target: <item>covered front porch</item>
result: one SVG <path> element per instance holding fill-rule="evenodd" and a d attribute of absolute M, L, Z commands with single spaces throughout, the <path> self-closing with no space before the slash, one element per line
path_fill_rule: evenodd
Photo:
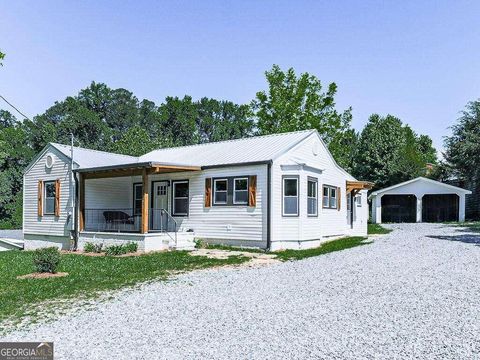
<path fill-rule="evenodd" d="M 183 217 L 188 215 L 189 197 L 189 187 L 188 180 L 178 181 L 178 174 L 187 179 L 194 172 L 199 172 L 201 167 L 152 163 L 137 163 L 105 168 L 78 169 L 79 207 L 79 224 L 80 240 L 85 242 L 90 239 L 94 242 L 102 241 L 108 243 L 122 241 L 141 241 L 145 251 L 163 248 L 165 241 L 178 248 L 178 238 L 189 239 L 193 242 L 193 235 L 178 234 Z M 158 246 L 147 245 L 156 241 Z"/>

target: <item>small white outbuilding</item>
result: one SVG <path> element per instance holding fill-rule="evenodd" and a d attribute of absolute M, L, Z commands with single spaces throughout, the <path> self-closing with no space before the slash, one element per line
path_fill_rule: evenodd
<path fill-rule="evenodd" d="M 465 196 L 472 193 L 471 191 L 423 177 L 419 177 L 414 179 L 394 185 L 390 187 L 372 192 L 369 198 L 372 204 L 371 211 L 372 219 L 373 223 L 392 222 L 430 222 L 465 221 Z"/>

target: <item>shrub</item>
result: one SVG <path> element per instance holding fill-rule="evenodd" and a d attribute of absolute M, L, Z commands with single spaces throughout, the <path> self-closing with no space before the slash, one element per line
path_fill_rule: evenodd
<path fill-rule="evenodd" d="M 134 242 L 129 242 L 128 244 L 124 245 L 126 248 L 127 253 L 132 253 L 137 252 L 138 248 L 138 243 Z"/>
<path fill-rule="evenodd" d="M 208 244 L 205 240 L 201 239 L 197 239 L 196 241 L 195 239 L 195 248 L 200 249 L 204 249 L 208 248 Z"/>
<path fill-rule="evenodd" d="M 138 244 L 134 242 L 130 242 L 126 244 L 115 245 L 111 245 L 105 248 L 105 254 L 109 256 L 123 255 L 123 254 L 135 252 L 138 250 Z"/>
<path fill-rule="evenodd" d="M 101 253 L 103 248 L 103 243 L 98 243 L 96 244 L 88 242 L 84 244 L 84 252 L 91 253 Z"/>
<path fill-rule="evenodd" d="M 58 266 L 61 258 L 60 253 L 57 247 L 50 247 L 46 248 L 41 248 L 34 251 L 33 259 L 34 265 L 37 271 L 43 273 L 55 273 Z"/>
<path fill-rule="evenodd" d="M 124 245 L 110 245 L 105 248 L 105 254 L 109 256 L 122 255 L 127 253 L 127 251 Z"/>

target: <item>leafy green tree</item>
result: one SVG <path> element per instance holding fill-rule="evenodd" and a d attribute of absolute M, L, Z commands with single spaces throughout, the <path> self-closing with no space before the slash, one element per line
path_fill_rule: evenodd
<path fill-rule="evenodd" d="M 175 146 L 179 146 L 195 144 L 199 143 L 200 137 L 196 124 L 196 120 L 198 115 L 197 108 L 195 104 L 190 96 L 186 96 L 182 99 L 175 97 L 167 97 L 164 103 L 160 105 L 158 110 L 160 114 L 160 125 L 163 130 L 164 137 L 171 139 Z"/>
<path fill-rule="evenodd" d="M 297 76 L 293 68 L 283 71 L 278 65 L 274 65 L 271 70 L 265 73 L 268 85 L 268 91 L 257 92 L 256 99 L 252 101 L 251 106 L 257 119 L 258 134 L 268 134 L 310 129 L 317 129 L 334 157 L 341 166 L 350 166 L 353 157 L 354 147 L 348 145 L 355 136 L 351 128 L 351 109 L 347 109 L 342 113 L 338 113 L 335 107 L 334 97 L 337 91 L 337 84 L 330 83 L 324 92 L 320 80 L 316 77 L 305 72 Z"/>
<path fill-rule="evenodd" d="M 0 51 L 0 66 L 3 66 L 3 61 L 5 57 L 5 53 L 4 53 Z"/>
<path fill-rule="evenodd" d="M 359 178 L 374 182 L 377 188 L 381 188 L 414 178 L 425 174 L 427 163 L 436 163 L 435 150 L 429 137 L 425 135 L 419 136 L 408 126 L 404 126 L 399 118 L 389 115 L 382 117 L 377 114 L 373 114 L 361 134 L 358 143 L 355 162 L 354 175 Z"/>
<path fill-rule="evenodd" d="M 249 105 L 238 105 L 229 101 L 220 101 L 204 97 L 196 103 L 197 111 L 197 126 L 201 143 L 207 142 L 227 140 L 247 137 L 253 134 L 255 125 Z"/>
<path fill-rule="evenodd" d="M 446 138 L 444 144 L 445 148 L 444 159 L 452 177 L 463 179 L 470 179 L 468 178 L 480 179 L 480 99 L 468 103 L 457 123 L 452 128 L 452 135 Z"/>
<path fill-rule="evenodd" d="M 153 150 L 164 147 L 172 146 L 170 139 L 159 139 L 161 138 L 152 139 L 147 131 L 143 128 L 139 126 L 133 126 L 117 141 L 112 144 L 111 151 L 116 153 L 134 156 L 141 156 Z"/>
<path fill-rule="evenodd" d="M 12 115 L 13 123 L 10 127 L 0 127 L 0 228 L 20 228 L 22 223 L 22 195 L 21 191 L 23 183 L 23 171 L 33 157 L 35 153 L 28 144 L 28 138 L 26 129 L 22 123 L 16 122 Z"/>

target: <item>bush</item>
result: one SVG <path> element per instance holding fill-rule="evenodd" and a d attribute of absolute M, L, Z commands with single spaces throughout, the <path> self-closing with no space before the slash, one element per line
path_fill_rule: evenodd
<path fill-rule="evenodd" d="M 124 245 L 110 245 L 105 248 L 105 254 L 109 256 L 122 255 L 127 253 L 127 251 Z"/>
<path fill-rule="evenodd" d="M 111 245 L 105 248 L 105 254 L 109 256 L 113 256 L 122 255 L 128 253 L 136 252 L 138 249 L 138 244 L 134 242 L 130 242 L 126 244 L 116 245 Z"/>
<path fill-rule="evenodd" d="M 101 253 L 103 248 L 103 243 L 94 244 L 94 243 L 87 242 L 84 246 L 84 252 L 91 253 Z"/>
<path fill-rule="evenodd" d="M 58 266 L 61 258 L 60 253 L 57 247 L 50 247 L 46 248 L 41 248 L 34 251 L 33 259 L 34 265 L 37 271 L 41 273 L 55 273 Z"/>
<path fill-rule="evenodd" d="M 123 245 L 126 247 L 127 253 L 133 253 L 137 252 L 138 248 L 138 243 L 134 242 L 127 243 L 129 244 Z"/>

